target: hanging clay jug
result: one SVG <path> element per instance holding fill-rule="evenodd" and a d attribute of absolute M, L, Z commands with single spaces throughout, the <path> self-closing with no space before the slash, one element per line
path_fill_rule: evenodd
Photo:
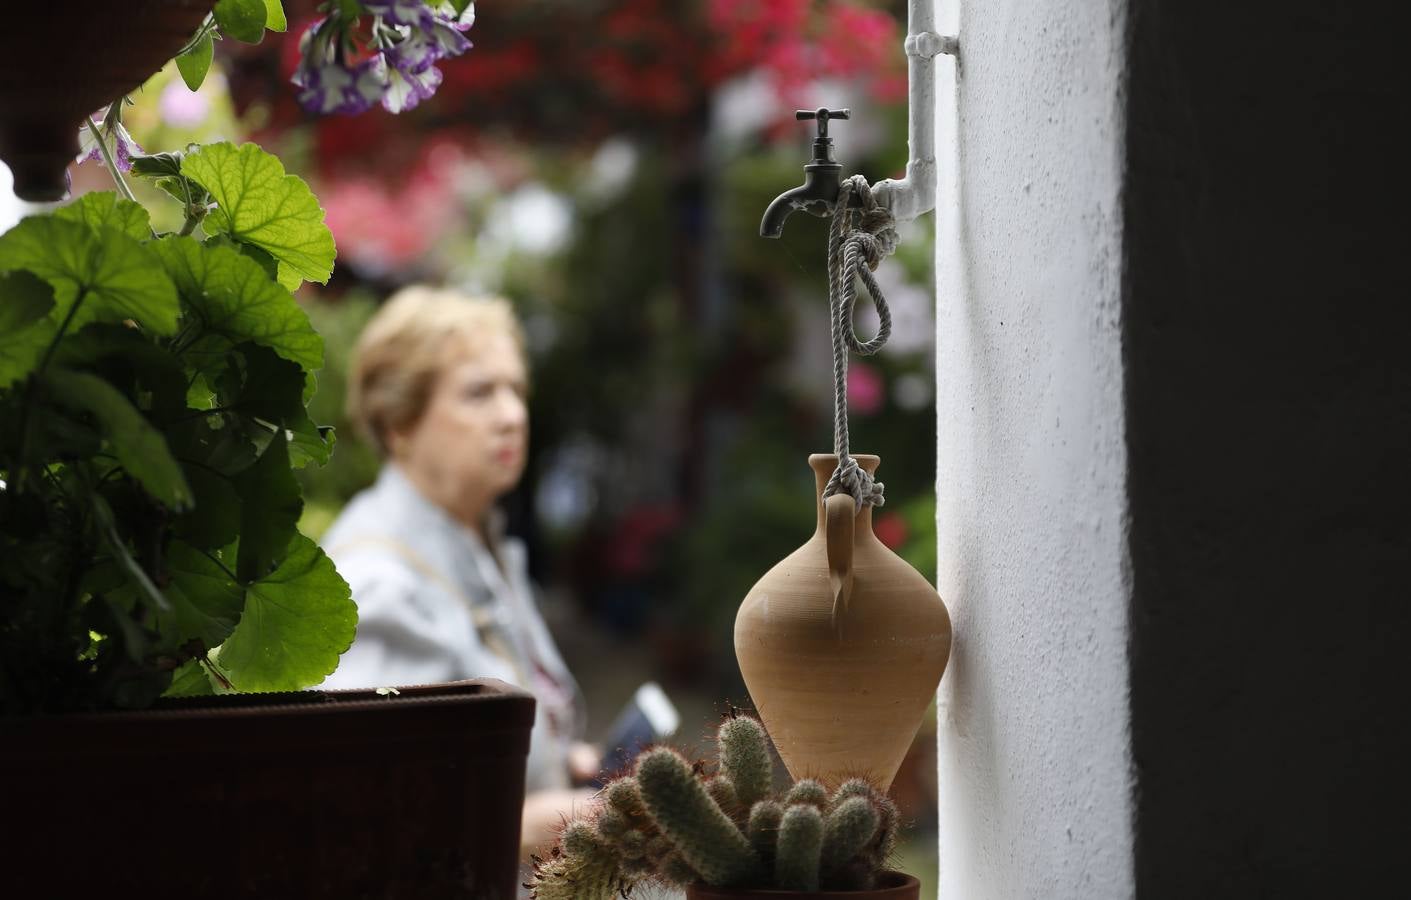
<path fill-rule="evenodd" d="M 872 530 L 872 507 L 857 512 L 852 496 L 837 493 L 824 501 L 821 494 L 838 461 L 835 455 L 814 454 L 808 458 L 816 477 L 817 530 L 804 545 L 771 569 L 749 592 L 738 611 L 735 626 L 736 657 L 753 701 L 790 773 L 796 778 L 813 777 L 832 785 L 859 775 L 888 790 L 915 735 L 947 664 L 951 645 L 950 616 L 932 584 L 878 540 Z M 877 456 L 853 455 L 862 469 L 874 475 L 880 461 Z"/>
<path fill-rule="evenodd" d="M 180 50 L 215 5 L 215 0 L 125 0 L 121 2 L 64 3 L 52 2 L 17 2 L 6 8 L 4 46 L 0 54 L 0 157 L 12 170 L 15 195 L 30 201 L 59 201 L 67 191 L 66 169 L 79 152 L 78 134 L 86 116 L 137 88 Z"/>

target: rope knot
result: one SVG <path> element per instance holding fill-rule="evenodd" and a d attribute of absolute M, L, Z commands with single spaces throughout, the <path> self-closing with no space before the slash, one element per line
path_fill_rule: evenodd
<path fill-rule="evenodd" d="M 856 460 L 849 456 L 843 455 L 840 459 L 838 466 L 831 475 L 823 493 L 825 498 L 838 493 L 846 493 L 853 497 L 858 512 L 868 506 L 883 506 L 885 502 L 883 483 L 875 481 L 874 477 L 860 467 Z"/>

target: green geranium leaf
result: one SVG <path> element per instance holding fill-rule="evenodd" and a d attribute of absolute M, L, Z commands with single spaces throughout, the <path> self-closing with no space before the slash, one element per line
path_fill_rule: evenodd
<path fill-rule="evenodd" d="M 156 154 L 137 156 L 133 157 L 131 161 L 131 172 L 136 175 L 152 178 L 173 177 L 181 177 L 181 161 L 183 154 L 176 152 L 165 152 Z"/>
<path fill-rule="evenodd" d="M 98 231 L 106 227 L 115 229 L 139 241 L 148 240 L 152 235 L 149 215 L 146 209 L 138 204 L 121 197 L 116 192 L 94 192 L 82 196 L 70 204 L 53 211 L 54 218 L 83 223 Z"/>
<path fill-rule="evenodd" d="M 225 235 L 219 235 L 205 241 L 202 246 L 211 247 L 227 247 L 256 262 L 266 274 L 270 280 L 278 282 L 279 270 L 279 264 L 269 253 L 254 245 L 236 241 Z M 297 283 L 288 290 L 292 290 L 297 287 Z"/>
<path fill-rule="evenodd" d="M 213 36 L 207 29 L 191 48 L 176 57 L 176 64 L 182 78 L 188 89 L 194 92 L 200 88 L 206 76 L 213 58 Z"/>
<path fill-rule="evenodd" d="M 198 464 L 187 464 L 183 468 L 194 497 L 193 506 L 173 522 L 173 533 L 198 548 L 213 550 L 227 546 L 239 536 L 242 503 L 230 477 Z"/>
<path fill-rule="evenodd" d="M 106 323 L 93 323 L 73 334 L 67 335 L 58 345 L 51 361 L 54 367 L 87 370 L 99 375 L 131 397 L 142 397 L 145 417 L 160 425 L 174 420 L 186 412 L 184 400 L 187 378 L 179 361 L 168 350 L 147 338 L 137 329 Z"/>
<path fill-rule="evenodd" d="M 0 274 L 0 390 L 29 374 L 38 363 L 57 329 L 58 323 L 49 315 L 54 306 L 53 290 L 47 282 L 22 269 Z"/>
<path fill-rule="evenodd" d="M 266 11 L 265 27 L 270 31 L 283 32 L 287 30 L 287 19 L 280 0 L 264 0 Z"/>
<path fill-rule="evenodd" d="M 148 574 L 132 555 L 117 528 L 113 509 L 102 495 L 96 493 L 91 495 L 93 513 L 99 534 L 117 566 L 131 580 L 133 588 L 132 595 L 157 612 L 167 612 L 171 606 Z M 135 652 L 134 659 L 140 659 L 142 655 L 141 646 L 145 644 L 145 639 L 135 640 L 133 634 L 127 634 L 127 644 L 130 652 Z M 114 602 L 123 592 L 119 590 L 108 593 L 106 599 L 115 613 L 123 613 L 121 601 Z M 140 629 L 137 629 L 137 638 L 141 638 Z"/>
<path fill-rule="evenodd" d="M 205 669 L 198 660 L 188 660 L 173 673 L 172 682 L 162 695 L 164 697 L 181 697 L 208 696 L 215 693 Z"/>
<path fill-rule="evenodd" d="M 188 237 L 171 236 L 151 244 L 186 303 L 193 309 L 203 325 L 203 336 L 186 351 L 190 365 L 214 379 L 225 362 L 231 347 L 246 340 L 261 345 L 304 369 L 304 399 L 312 395 L 315 384 L 312 373 L 323 366 L 324 342 L 310 324 L 307 314 L 287 291 L 271 281 L 257 263 L 227 246 L 204 244 Z"/>
<path fill-rule="evenodd" d="M 118 389 L 102 378 L 89 373 L 56 368 L 44 376 L 45 383 L 54 399 L 62 405 L 90 413 L 98 423 L 114 454 L 125 468 L 152 496 L 173 509 L 182 509 L 191 503 L 192 495 L 181 469 L 173 457 L 163 436 L 128 400 Z"/>
<path fill-rule="evenodd" d="M 258 44 L 262 39 L 267 16 L 264 0 L 221 0 L 214 7 L 215 22 L 223 34 L 245 43 Z"/>
<path fill-rule="evenodd" d="M 224 407 L 266 423 L 282 426 L 289 444 L 289 453 L 292 465 L 300 469 L 312 461 L 323 466 L 330 457 L 332 444 L 308 416 L 304 403 L 305 375 L 300 367 L 280 357 L 265 347 L 247 343 L 237 349 L 239 364 L 231 366 L 216 384 Z"/>
<path fill-rule="evenodd" d="M 228 234 L 235 240 L 262 248 L 279 262 L 281 283 L 288 287 L 296 286 L 300 278 L 326 284 L 331 274 L 336 252 L 332 234 L 324 223 L 324 213 L 304 181 L 286 173 L 280 161 L 251 142 L 236 147 L 228 142 L 204 146 L 182 159 L 182 173 L 207 189 L 218 205 L 204 221 L 207 234 Z"/>
<path fill-rule="evenodd" d="M 195 638 L 208 647 L 218 646 L 230 636 L 240 618 L 245 601 L 244 589 L 221 564 L 199 550 L 178 540 L 173 540 L 168 547 L 167 565 L 168 583 L 164 592 L 170 604 L 170 610 L 157 616 L 157 628 L 165 646 L 178 648 Z"/>
<path fill-rule="evenodd" d="M 279 563 L 297 532 L 296 526 L 303 509 L 301 490 L 291 468 L 287 441 L 281 428 L 275 434 L 257 462 L 235 478 L 235 486 L 242 499 L 240 541 L 236 572 L 242 582 L 254 581 L 266 575 Z"/>
<path fill-rule="evenodd" d="M 241 691 L 295 691 L 319 683 L 336 668 L 340 655 L 350 646 L 356 630 L 357 615 L 348 584 L 339 576 L 330 559 L 311 539 L 295 534 L 283 563 L 272 573 L 247 586 L 244 612 L 233 634 L 221 645 L 217 664 Z"/>
<path fill-rule="evenodd" d="M 332 426 L 316 426 L 306 413 L 300 423 L 286 424 L 291 464 L 296 468 L 303 468 L 311 463 L 321 467 L 327 464 L 331 458 L 336 440 L 336 432 Z"/>
<path fill-rule="evenodd" d="M 179 309 L 176 290 L 153 253 L 124 232 L 110 226 L 95 230 L 86 224 L 50 216 L 35 216 L 24 220 L 0 238 L 0 272 L 23 268 L 47 281 L 54 289 L 55 308 L 51 314 L 57 323 L 67 321 L 70 332 L 94 321 L 119 323 L 134 318 L 150 333 L 168 336 L 176 331 Z"/>
<path fill-rule="evenodd" d="M 181 421 L 170 427 L 167 433 L 172 452 L 184 464 L 193 464 L 232 478 L 250 468 L 259 459 L 259 450 L 246 431 L 235 426 L 234 417 L 213 414 Z"/>

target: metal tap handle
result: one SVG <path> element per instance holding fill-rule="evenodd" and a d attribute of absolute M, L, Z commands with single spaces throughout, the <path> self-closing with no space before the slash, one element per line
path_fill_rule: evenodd
<path fill-rule="evenodd" d="M 838 119 L 845 120 L 850 118 L 850 109 L 831 110 L 826 108 L 819 108 L 815 110 L 796 110 L 796 119 L 800 121 L 809 120 L 817 120 L 817 137 L 822 138 L 828 137 L 828 123 L 830 119 Z"/>

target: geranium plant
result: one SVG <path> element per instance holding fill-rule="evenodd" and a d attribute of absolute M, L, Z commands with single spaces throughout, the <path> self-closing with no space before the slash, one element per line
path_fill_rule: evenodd
<path fill-rule="evenodd" d="M 335 257 L 334 239 L 308 186 L 255 144 L 220 143 L 152 156 L 129 155 L 130 175 L 149 179 L 182 204 L 185 222 L 178 233 L 157 234 L 120 173 L 116 129 L 120 100 L 105 115 L 107 130 L 90 119 L 87 128 L 93 147 L 110 169 L 120 191 L 88 194 L 52 213 L 28 218 L 0 237 L 0 713 L 144 706 L 162 695 L 297 689 L 317 683 L 332 671 L 353 637 L 357 615 L 346 585 L 324 553 L 296 528 L 303 504 L 293 469 L 328 461 L 334 435 L 312 423 L 305 409 L 323 361 L 323 343 L 290 292 L 306 280 L 327 283 Z M 201 46 L 249 2 L 224 0 L 184 53 Z M 276 0 L 254 0 L 260 27 L 276 25 Z"/>

